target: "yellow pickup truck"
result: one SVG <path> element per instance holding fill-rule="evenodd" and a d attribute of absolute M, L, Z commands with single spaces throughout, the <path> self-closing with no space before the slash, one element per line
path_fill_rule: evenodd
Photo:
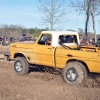
<path fill-rule="evenodd" d="M 69 84 L 80 84 L 85 81 L 85 80 L 87 77 L 89 72 L 93 72 L 100 73 L 100 48 L 96 47 L 82 46 L 80 46 L 79 36 L 77 32 L 67 31 L 42 31 L 40 35 L 36 41 L 29 41 L 12 43 L 10 46 L 10 60 L 14 60 L 14 69 L 17 74 L 22 75 L 26 74 L 29 72 L 30 64 L 32 65 L 33 64 L 43 65 L 56 68 L 62 70 L 62 75 L 65 81 Z"/>

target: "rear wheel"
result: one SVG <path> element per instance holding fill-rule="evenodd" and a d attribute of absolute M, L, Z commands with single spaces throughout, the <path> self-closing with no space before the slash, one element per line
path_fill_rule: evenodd
<path fill-rule="evenodd" d="M 29 65 L 27 61 L 24 57 L 17 57 L 16 59 L 15 57 L 14 68 L 15 72 L 20 75 L 24 75 L 28 73 L 29 71 Z"/>
<path fill-rule="evenodd" d="M 81 84 L 87 77 L 87 71 L 85 67 L 82 63 L 75 61 L 74 62 L 70 62 L 66 64 L 65 68 L 63 70 L 63 77 L 65 81 L 69 84 Z"/>

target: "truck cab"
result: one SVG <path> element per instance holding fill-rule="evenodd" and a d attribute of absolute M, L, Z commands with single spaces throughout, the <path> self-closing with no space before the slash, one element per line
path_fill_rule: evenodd
<path fill-rule="evenodd" d="M 43 43 L 48 41 L 45 41 L 49 39 L 51 42 L 51 44 L 50 45 L 54 47 L 56 47 L 60 46 L 59 42 L 61 42 L 67 45 L 68 46 L 72 45 L 76 45 L 75 42 L 79 44 L 80 44 L 79 37 L 78 33 L 77 32 L 65 31 L 57 31 L 59 32 L 53 31 L 45 31 L 41 32 L 41 34 L 37 41 L 37 44 L 46 45 L 46 43 Z M 67 39 L 69 40 L 66 40 Z"/>
<path fill-rule="evenodd" d="M 26 58 L 29 63 L 34 64 L 39 64 L 49 66 L 56 67 L 55 64 L 55 54 L 56 48 L 58 48 L 62 47 L 61 44 L 63 44 L 67 46 L 74 46 L 78 44 L 80 44 L 79 37 L 78 33 L 77 32 L 65 31 L 43 31 L 35 42 L 31 41 L 25 42 L 17 42 L 10 45 L 11 56 L 10 57 L 11 59 L 15 59 L 18 55 L 22 55 Z"/>

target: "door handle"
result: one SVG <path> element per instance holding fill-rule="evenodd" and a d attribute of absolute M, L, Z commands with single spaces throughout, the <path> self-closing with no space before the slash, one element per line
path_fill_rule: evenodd
<path fill-rule="evenodd" d="M 68 54 L 67 55 L 67 56 L 72 57 L 74 55 Z"/>
<path fill-rule="evenodd" d="M 49 49 L 53 49 L 51 48 L 46 48 Z"/>

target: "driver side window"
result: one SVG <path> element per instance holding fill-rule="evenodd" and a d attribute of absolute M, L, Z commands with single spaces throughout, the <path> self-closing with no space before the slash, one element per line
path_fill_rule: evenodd
<path fill-rule="evenodd" d="M 38 44 L 43 45 L 51 45 L 51 37 L 52 39 L 51 35 L 47 34 L 43 34 L 38 42 Z"/>

